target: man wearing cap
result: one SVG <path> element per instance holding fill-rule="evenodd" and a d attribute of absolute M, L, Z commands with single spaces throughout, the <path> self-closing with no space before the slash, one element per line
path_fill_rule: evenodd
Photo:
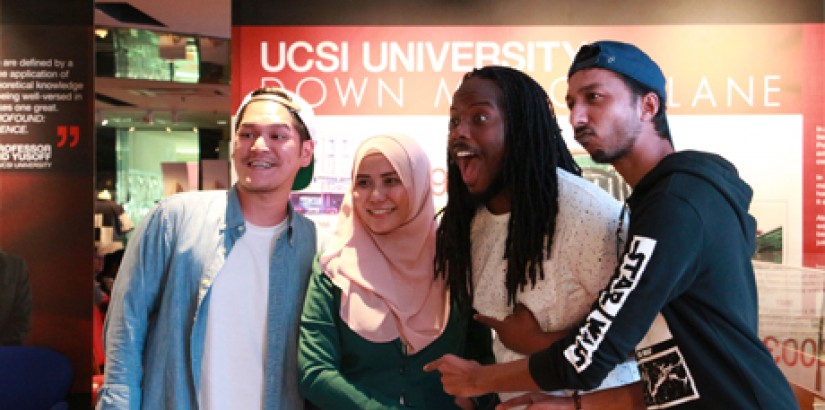
<path fill-rule="evenodd" d="M 287 90 L 263 88 L 251 92 L 240 105 L 235 120 L 232 159 L 238 180 L 229 191 L 189 192 L 166 197 L 141 223 L 128 247 L 114 288 L 105 326 L 106 363 L 105 382 L 99 394 L 98 409 L 303 409 L 303 401 L 297 390 L 297 331 L 301 307 L 316 247 L 315 224 L 293 210 L 289 200 L 290 191 L 304 189 L 312 179 L 314 144 L 312 138 L 314 119 L 312 108 L 301 98 Z"/>
<path fill-rule="evenodd" d="M 665 114 L 665 78 L 657 64 L 634 45 L 612 41 L 600 41 L 581 47 L 568 73 L 569 88 L 566 99 L 576 139 L 597 162 L 612 164 L 634 191 L 627 201 L 630 212 L 630 226 L 621 263 L 582 323 L 570 333 L 546 349 L 520 361 L 488 368 L 447 356 L 427 366 L 440 370 L 446 391 L 463 397 L 493 391 L 575 389 L 591 389 L 617 364 L 623 362 L 628 352 L 635 351 L 648 408 L 666 409 L 798 409 L 798 405 L 788 383 L 757 334 L 757 294 L 751 258 L 755 249 L 755 220 L 747 212 L 753 191 L 738 176 L 734 166 L 718 155 L 694 151 L 674 152 Z M 533 393 L 509 401 L 498 408 L 502 409 L 530 403 L 532 409 L 565 408 L 604 408 L 587 402 L 588 396 L 560 399 Z"/>

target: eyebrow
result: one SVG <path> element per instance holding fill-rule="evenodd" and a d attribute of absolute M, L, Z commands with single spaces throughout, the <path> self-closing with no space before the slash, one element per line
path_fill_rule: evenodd
<path fill-rule="evenodd" d="M 591 83 L 583 85 L 572 92 L 569 88 L 568 91 L 565 95 L 565 101 L 566 101 L 572 98 L 572 94 L 584 92 L 592 90 L 603 86 L 602 82 L 596 81 Z"/>
<path fill-rule="evenodd" d="M 238 130 L 246 128 L 256 128 L 254 129 L 263 128 L 270 128 L 270 127 L 290 129 L 295 129 L 291 124 L 284 122 L 283 123 L 279 122 L 268 122 L 264 123 L 254 122 L 243 122 L 239 124 Z"/>
<path fill-rule="evenodd" d="M 589 83 L 582 86 L 577 89 L 577 92 L 587 91 L 604 86 L 602 82 L 598 81 L 594 81 L 594 82 Z"/>
<path fill-rule="evenodd" d="M 398 176 L 398 172 L 396 171 L 391 171 L 380 174 L 379 177 L 396 176 Z M 366 174 L 356 174 L 356 178 L 370 178 L 371 176 L 372 175 Z"/>
<path fill-rule="evenodd" d="M 473 108 L 481 106 L 488 107 L 493 107 L 496 105 L 490 101 L 484 100 L 483 101 L 479 101 L 473 102 L 469 104 L 468 105 L 469 108 Z M 450 109 L 452 111 L 456 110 L 455 106 L 451 104 Z"/>

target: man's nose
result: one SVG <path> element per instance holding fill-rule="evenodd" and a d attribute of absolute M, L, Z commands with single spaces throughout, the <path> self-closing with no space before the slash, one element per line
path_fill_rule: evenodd
<path fill-rule="evenodd" d="M 448 135 L 448 141 L 454 140 L 460 138 L 469 138 L 469 127 L 466 121 L 461 120 L 451 126 Z"/>
<path fill-rule="evenodd" d="M 267 144 L 266 143 L 266 136 L 262 135 L 260 135 L 255 138 L 253 142 L 252 148 L 258 150 L 267 150 L 268 148 Z"/>
<path fill-rule="evenodd" d="M 571 125 L 575 128 L 580 125 L 587 124 L 587 114 L 585 109 L 580 105 L 572 105 L 570 108 L 569 120 Z"/>

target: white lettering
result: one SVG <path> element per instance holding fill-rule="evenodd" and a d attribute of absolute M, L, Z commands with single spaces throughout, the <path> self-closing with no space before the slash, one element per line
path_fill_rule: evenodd
<path fill-rule="evenodd" d="M 701 81 L 697 88 L 692 104 L 693 107 L 697 106 L 698 101 L 704 99 L 708 100 L 711 104 L 711 106 L 716 107 L 717 104 L 714 97 L 710 86 L 706 77 L 703 76 Z"/>
<path fill-rule="evenodd" d="M 782 90 L 780 88 L 771 86 L 771 82 L 774 80 L 781 80 L 781 76 L 777 75 L 767 75 L 764 79 L 764 85 L 765 89 L 764 96 L 764 105 L 767 107 L 779 107 L 781 103 L 772 101 L 771 102 L 770 95 L 774 93 L 778 93 Z"/>
<path fill-rule="evenodd" d="M 732 102 L 734 91 L 743 98 L 743 99 L 749 106 L 753 106 L 754 98 L 754 80 L 753 76 L 748 76 L 748 93 L 744 92 L 740 86 L 736 82 L 732 77 L 728 77 L 727 82 L 727 106 L 730 107 L 732 106 Z"/>

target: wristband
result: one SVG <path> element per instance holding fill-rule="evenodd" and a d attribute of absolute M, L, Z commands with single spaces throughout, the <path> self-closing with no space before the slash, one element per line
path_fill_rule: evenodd
<path fill-rule="evenodd" d="M 581 401 L 581 397 L 578 390 L 574 390 L 572 397 L 574 405 L 575 410 L 582 410 Z"/>

